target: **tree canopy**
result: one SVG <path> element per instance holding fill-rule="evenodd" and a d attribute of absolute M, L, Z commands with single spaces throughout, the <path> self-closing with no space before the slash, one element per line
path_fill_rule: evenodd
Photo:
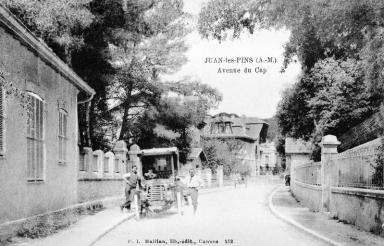
<path fill-rule="evenodd" d="M 288 136 L 316 140 L 323 134 L 331 134 L 340 135 L 349 128 L 363 120 L 368 115 L 376 111 L 383 97 L 383 62 L 381 58 L 383 54 L 384 2 L 377 0 L 342 0 L 338 1 L 322 0 L 248 0 L 244 1 L 236 0 L 211 0 L 204 7 L 199 16 L 199 31 L 203 37 L 222 40 L 230 35 L 237 38 L 245 31 L 253 32 L 254 30 L 263 28 L 272 29 L 287 28 L 290 32 L 290 39 L 285 45 L 283 72 L 292 61 L 299 60 L 302 66 L 302 74 L 295 84 L 284 90 L 277 111 L 277 118 L 282 136 Z"/>

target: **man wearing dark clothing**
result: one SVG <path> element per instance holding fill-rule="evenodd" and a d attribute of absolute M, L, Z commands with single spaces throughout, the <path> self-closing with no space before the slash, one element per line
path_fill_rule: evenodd
<path fill-rule="evenodd" d="M 133 166 L 131 172 L 124 175 L 123 176 L 124 181 L 126 182 L 125 193 L 126 200 L 125 201 L 120 207 L 123 212 L 124 207 L 125 208 L 129 210 L 130 210 L 132 201 L 134 196 L 134 192 L 138 184 L 141 188 L 141 182 L 142 178 L 137 174 L 137 167 L 135 166 Z"/>

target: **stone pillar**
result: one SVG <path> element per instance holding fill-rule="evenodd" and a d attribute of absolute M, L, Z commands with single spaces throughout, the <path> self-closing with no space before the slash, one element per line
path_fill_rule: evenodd
<path fill-rule="evenodd" d="M 207 186 L 209 189 L 212 185 L 212 174 L 211 169 L 208 168 L 208 169 L 203 170 L 205 171 L 205 175 L 207 182 Z"/>
<path fill-rule="evenodd" d="M 137 166 L 138 171 L 138 175 L 143 176 L 142 169 L 142 165 L 141 160 L 139 156 L 141 153 L 140 147 L 137 145 L 135 144 L 131 146 L 129 152 L 128 152 L 130 159 L 130 165 L 129 170 L 131 170 L 132 166 Z"/>
<path fill-rule="evenodd" d="M 101 178 L 103 177 L 104 169 L 103 171 L 104 153 L 102 150 L 97 150 L 93 152 L 93 166 L 94 164 L 93 168 L 92 166 L 94 177 Z"/>
<path fill-rule="evenodd" d="M 126 173 L 127 167 L 126 169 L 127 161 L 127 156 L 128 150 L 125 141 L 118 141 L 114 147 L 113 150 L 114 153 L 116 158 L 118 159 L 119 165 L 119 170 L 120 174 L 125 173 Z"/>
<path fill-rule="evenodd" d="M 217 173 L 217 178 L 219 185 L 219 187 L 223 187 L 224 185 L 224 177 L 223 168 L 224 167 L 221 166 L 217 167 L 216 171 Z"/>
<path fill-rule="evenodd" d="M 108 173 L 104 175 L 106 175 L 108 177 L 113 177 L 114 175 L 114 165 L 115 155 L 111 152 L 110 151 L 105 154 L 105 159 L 106 157 L 108 161 L 107 163 L 103 162 L 105 163 L 103 164 L 108 166 L 107 171 L 108 169 Z"/>
<path fill-rule="evenodd" d="M 322 138 L 321 147 L 321 176 L 322 198 L 322 211 L 326 212 L 330 212 L 331 194 L 331 186 L 333 182 L 332 177 L 334 177 L 333 172 L 335 171 L 332 164 L 331 160 L 334 155 L 338 154 L 337 147 L 340 143 L 337 139 L 337 137 L 333 135 L 327 135 Z"/>
<path fill-rule="evenodd" d="M 92 177 L 92 169 L 91 165 L 93 158 L 93 151 L 92 149 L 88 147 L 84 147 L 83 149 L 84 155 L 84 169 L 86 169 L 82 172 L 80 172 L 81 174 L 81 178 L 88 178 Z"/>

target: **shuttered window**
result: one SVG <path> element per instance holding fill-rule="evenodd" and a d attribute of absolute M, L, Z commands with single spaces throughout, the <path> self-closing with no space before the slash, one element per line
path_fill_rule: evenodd
<path fill-rule="evenodd" d="M 31 182 L 44 181 L 44 119 L 44 103 L 42 99 L 38 96 L 32 93 L 28 93 L 27 118 L 27 173 L 28 181 Z"/>
<path fill-rule="evenodd" d="M 0 84 L 0 155 L 3 155 L 5 152 L 5 120 L 4 103 L 4 91 L 2 86 Z"/>
<path fill-rule="evenodd" d="M 61 109 L 59 111 L 59 137 L 58 135 L 59 141 L 59 163 L 66 163 L 67 161 L 67 139 L 68 141 L 67 132 L 67 113 L 65 110 Z"/>

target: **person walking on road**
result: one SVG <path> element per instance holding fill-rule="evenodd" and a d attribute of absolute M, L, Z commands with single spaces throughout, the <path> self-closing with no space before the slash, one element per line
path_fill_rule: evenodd
<path fill-rule="evenodd" d="M 188 175 L 185 181 L 188 192 L 191 197 L 193 208 L 194 214 L 196 213 L 198 204 L 198 190 L 202 185 L 203 187 L 203 181 L 196 175 L 195 174 L 195 170 L 191 169 L 190 171 L 189 169 L 189 177 Z"/>
<path fill-rule="evenodd" d="M 122 212 L 125 207 L 128 210 L 130 210 L 134 194 L 134 190 L 135 190 L 138 184 L 140 188 L 142 186 L 141 184 L 142 178 L 138 175 L 137 168 L 138 167 L 134 166 L 132 167 L 132 171 L 123 175 L 123 178 L 126 183 L 125 190 L 125 201 L 120 207 Z"/>

